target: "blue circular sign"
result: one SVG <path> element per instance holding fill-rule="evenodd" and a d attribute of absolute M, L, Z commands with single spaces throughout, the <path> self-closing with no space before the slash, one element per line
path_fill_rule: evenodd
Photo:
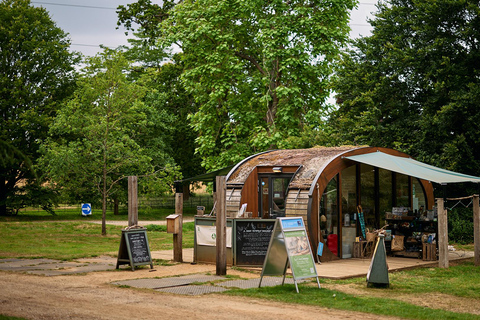
<path fill-rule="evenodd" d="M 87 216 L 85 215 L 90 215 L 92 214 L 92 210 L 91 205 L 90 203 L 84 203 L 81 205 L 82 215 Z"/>

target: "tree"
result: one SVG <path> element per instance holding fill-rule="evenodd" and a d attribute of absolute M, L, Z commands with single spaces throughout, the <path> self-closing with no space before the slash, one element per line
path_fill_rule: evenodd
<path fill-rule="evenodd" d="M 182 54 L 177 54 L 172 57 L 172 62 L 164 64 L 158 68 L 150 68 L 146 70 L 143 77 L 145 85 L 149 89 L 144 102 L 154 107 L 157 114 L 164 114 L 170 117 L 170 126 L 167 128 L 160 128 L 158 135 L 161 135 L 165 144 L 165 151 L 172 157 L 182 173 L 183 177 L 192 177 L 205 172 L 201 165 L 201 159 L 199 155 L 195 153 L 195 143 L 196 135 L 194 131 L 191 127 L 188 119 L 189 115 L 196 112 L 198 108 L 194 101 L 193 97 L 186 92 L 180 78 L 184 68 L 182 60 Z"/>
<path fill-rule="evenodd" d="M 173 123 L 168 129 L 162 128 L 157 134 L 162 136 L 165 146 L 165 151 L 172 156 L 182 173 L 183 177 L 192 177 L 204 173 L 199 154 L 195 153 L 195 143 L 196 133 L 192 130 L 188 116 L 196 112 L 198 108 L 192 96 L 186 92 L 180 77 L 184 69 L 183 55 L 179 53 L 170 56 L 169 50 L 157 45 L 161 33 L 158 27 L 159 23 L 168 18 L 169 12 L 174 6 L 174 1 L 163 1 L 162 6 L 153 3 L 149 0 L 138 0 L 140 1 L 119 7 L 117 12 L 119 17 L 118 24 L 133 32 L 134 38 L 129 39 L 130 46 L 125 51 L 126 56 L 136 64 L 130 76 L 136 79 L 142 78 L 149 89 L 144 102 L 153 106 L 158 114 L 169 114 Z"/>
<path fill-rule="evenodd" d="M 83 75 L 78 82 L 78 87 L 72 99 L 60 109 L 50 131 L 52 136 L 45 146 L 46 152 L 43 163 L 47 168 L 52 182 L 68 190 L 84 191 L 95 199 L 94 190 L 101 197 L 102 207 L 102 234 L 106 234 L 105 222 L 107 199 L 111 196 L 119 182 L 129 175 L 150 175 L 161 169 L 164 176 L 174 171 L 170 167 L 171 159 L 162 153 L 162 141 L 151 134 L 151 127 L 158 122 L 152 119 L 156 114 L 151 106 L 142 102 L 147 88 L 127 79 L 128 62 L 121 52 L 106 49 L 103 53 L 87 60 Z M 175 179 L 175 172 L 162 181 L 167 187 Z"/>
<path fill-rule="evenodd" d="M 204 168 L 214 169 L 234 163 L 255 152 L 278 147 L 286 147 L 289 137 L 299 136 L 305 128 L 317 125 L 323 113 L 322 105 L 329 94 L 327 86 L 331 70 L 331 63 L 348 36 L 349 11 L 355 6 L 355 0 L 311 1 L 227 1 L 209 0 L 199 1 L 187 0 L 179 3 L 170 11 L 169 16 L 161 25 L 161 46 L 177 44 L 183 52 L 184 71 L 182 77 L 187 92 L 193 95 L 200 109 L 190 117 L 197 134 L 197 152 L 202 156 Z"/>
<path fill-rule="evenodd" d="M 378 11 L 371 23 L 373 27 L 372 35 L 356 41 L 353 49 L 344 55 L 335 86 L 340 107 L 331 118 L 331 126 L 336 129 L 337 141 L 349 141 L 355 143 L 397 148 L 423 161 L 451 170 L 480 175 L 480 113 L 477 103 L 480 93 L 480 52 L 479 48 L 480 26 L 480 12 L 479 1 L 466 0 L 456 1 L 432 1 L 393 0 L 378 4 Z"/>
<path fill-rule="evenodd" d="M 33 169 L 37 163 L 39 145 L 46 137 L 46 133 L 60 103 L 74 91 L 75 75 L 73 67 L 79 58 L 75 53 L 69 52 L 70 41 L 62 30 L 56 26 L 45 9 L 32 7 L 29 0 L 5 0 L 0 2 L 0 83 L 0 136 L 2 155 L 0 163 L 0 215 L 4 215 L 26 205 L 42 205 L 46 210 L 52 206 L 47 191 L 41 187 L 40 174 L 35 174 Z"/>

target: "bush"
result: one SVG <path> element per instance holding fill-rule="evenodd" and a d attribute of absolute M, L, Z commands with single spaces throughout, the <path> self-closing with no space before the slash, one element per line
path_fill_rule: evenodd
<path fill-rule="evenodd" d="M 474 242 L 474 237 L 473 214 L 471 206 L 470 208 L 455 208 L 448 211 L 448 228 L 449 232 L 448 236 L 450 241 L 462 244 L 468 244 Z"/>

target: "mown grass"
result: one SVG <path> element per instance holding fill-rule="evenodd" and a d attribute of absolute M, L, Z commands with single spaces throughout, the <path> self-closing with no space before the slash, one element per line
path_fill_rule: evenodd
<path fill-rule="evenodd" d="M 0 320 L 25 320 L 25 318 L 22 318 L 9 316 L 1 315 L 0 313 Z"/>
<path fill-rule="evenodd" d="M 0 222 L 27 221 L 67 221 L 76 220 L 81 221 L 98 220 L 102 220 L 102 211 L 99 209 L 93 209 L 92 215 L 87 217 L 82 216 L 80 208 L 59 208 L 55 210 L 55 216 L 43 210 L 29 210 L 21 211 L 16 215 L 4 216 L 0 216 Z M 163 208 L 154 209 L 150 208 L 151 209 L 139 209 L 138 215 L 138 219 L 144 221 L 165 220 L 166 216 L 175 213 L 175 209 Z M 106 215 L 106 221 L 128 221 L 128 214 L 127 210 L 120 210 L 118 215 L 114 214 L 113 210 L 107 210 Z M 193 217 L 196 213 L 196 208 L 184 208 L 183 215 L 187 217 Z"/>
<path fill-rule="evenodd" d="M 223 294 L 241 296 L 257 299 L 264 299 L 278 302 L 321 307 L 332 309 L 344 310 L 369 313 L 378 315 L 380 320 L 382 316 L 391 316 L 409 319 L 429 320 L 433 319 L 440 320 L 446 319 L 453 320 L 463 320 L 480 319 L 480 316 L 466 313 L 459 313 L 436 309 L 427 308 L 398 300 L 389 298 L 381 298 L 367 294 L 363 295 L 354 295 L 335 290 L 323 289 L 318 289 L 315 282 L 315 287 L 310 284 L 300 284 L 299 289 L 300 293 L 296 293 L 294 285 L 288 285 L 272 287 L 266 287 L 251 289 L 239 289 L 227 291 Z M 370 289 L 373 290 L 396 290 L 394 289 Z"/>
<path fill-rule="evenodd" d="M 66 221 L 55 221 L 19 222 L 0 222 L 0 233 L 2 237 L 0 244 L 0 258 L 46 258 L 66 260 L 97 256 L 106 254 L 117 255 L 120 241 L 122 227 L 107 225 L 107 236 L 101 236 L 101 225 L 79 221 L 68 222 Z M 173 239 L 172 234 L 168 234 L 163 226 L 147 225 L 147 235 L 151 251 L 173 249 Z M 184 224 L 182 240 L 184 248 L 193 248 L 194 222 Z"/>
<path fill-rule="evenodd" d="M 480 270 L 471 259 L 456 263 L 447 269 L 437 268 L 422 268 L 398 272 L 390 273 L 390 288 L 367 288 L 365 278 L 357 278 L 345 280 L 321 280 L 321 284 L 329 288 L 337 288 L 341 289 L 342 285 L 348 285 L 354 288 L 355 295 L 336 290 L 322 288 L 318 289 L 316 281 L 298 285 L 300 293 L 296 292 L 294 285 L 288 285 L 273 287 L 266 287 L 243 290 L 239 289 L 227 291 L 224 294 L 254 298 L 294 304 L 317 306 L 334 309 L 364 312 L 382 316 L 393 316 L 408 319 L 434 319 L 439 320 L 444 319 L 459 320 L 480 319 L 479 315 L 467 313 L 460 313 L 424 307 L 396 299 L 400 295 L 409 295 L 416 300 L 426 295 L 438 293 L 448 300 L 448 296 L 466 298 L 476 300 L 475 305 L 480 304 Z"/>

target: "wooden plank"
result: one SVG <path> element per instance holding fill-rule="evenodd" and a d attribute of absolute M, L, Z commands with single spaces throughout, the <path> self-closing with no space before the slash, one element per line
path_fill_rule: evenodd
<path fill-rule="evenodd" d="M 177 234 L 173 234 L 173 247 L 174 261 L 177 262 L 183 262 L 183 252 L 182 243 L 183 221 L 183 193 L 176 193 L 175 196 L 175 214 L 179 215 L 179 222 L 180 226 L 179 231 Z"/>
<path fill-rule="evenodd" d="M 138 183 L 137 176 L 129 176 L 128 179 L 128 226 L 134 226 L 138 225 Z"/>
<path fill-rule="evenodd" d="M 226 275 L 226 269 L 227 265 L 226 252 L 227 252 L 226 247 L 226 176 L 217 176 L 216 179 L 217 203 L 216 228 L 216 275 Z"/>
<path fill-rule="evenodd" d="M 479 195 L 473 195 L 473 204 L 474 226 L 474 252 L 475 266 L 480 266 L 480 212 Z"/>
<path fill-rule="evenodd" d="M 439 268 L 449 268 L 448 251 L 448 229 L 447 212 L 444 208 L 444 198 L 436 198 L 438 214 L 438 233 L 439 237 L 438 238 L 439 260 Z"/>

